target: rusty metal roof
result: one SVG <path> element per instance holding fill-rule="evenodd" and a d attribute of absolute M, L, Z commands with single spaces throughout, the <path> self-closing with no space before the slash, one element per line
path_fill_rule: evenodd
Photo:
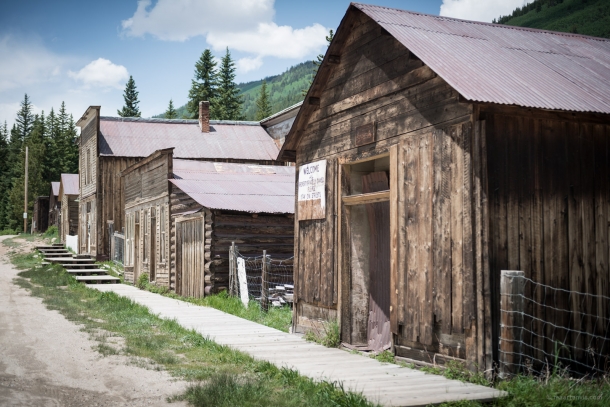
<path fill-rule="evenodd" d="M 52 193 L 54 196 L 58 196 L 59 195 L 60 183 L 61 182 L 51 182 Z"/>
<path fill-rule="evenodd" d="M 181 158 L 201 158 L 265 160 L 276 160 L 279 150 L 273 140 L 257 122 L 210 121 L 210 133 L 204 133 L 200 131 L 198 120 L 178 120 L 100 117 L 100 155 L 105 156 L 138 157 L 145 157 L 160 149 L 175 147 L 174 157 Z"/>
<path fill-rule="evenodd" d="M 174 179 L 169 180 L 175 185 L 201 205 L 211 209 L 220 209 L 256 213 L 294 213 L 294 201 L 295 167 L 290 166 L 270 166 L 242 164 L 204 162 L 175 159 L 173 163 Z"/>
<path fill-rule="evenodd" d="M 536 108 L 582 112 L 610 113 L 610 40 L 574 34 L 468 21 L 429 15 L 371 5 L 351 3 L 378 23 L 454 88 L 467 100 Z"/>
<path fill-rule="evenodd" d="M 63 193 L 66 195 L 79 195 L 79 174 L 61 174 L 61 188 L 63 188 Z"/>

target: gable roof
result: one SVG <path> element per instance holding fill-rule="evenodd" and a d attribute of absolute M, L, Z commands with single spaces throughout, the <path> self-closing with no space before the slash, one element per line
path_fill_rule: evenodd
<path fill-rule="evenodd" d="M 354 23 L 371 19 L 404 46 L 451 86 L 466 100 L 474 102 L 502 104 L 541 109 L 610 114 L 610 40 L 581 35 L 461 20 L 357 3 L 351 3 L 319 68 L 303 104 L 280 152 L 278 159 L 291 160 L 308 117 L 318 107 L 307 102 L 310 97 L 319 97 L 334 65 L 329 62 L 329 55 L 340 55 L 342 44 L 349 35 Z"/>
<path fill-rule="evenodd" d="M 290 214 L 294 213 L 294 198 L 295 166 L 269 166 L 245 164 L 217 163 L 174 159 L 173 164 L 174 179 L 169 180 L 202 206 L 212 209 L 230 210 L 253 213 L 277 213 Z"/>
<path fill-rule="evenodd" d="M 79 174 L 61 174 L 60 193 L 67 195 L 79 195 Z"/>
<path fill-rule="evenodd" d="M 472 101 L 516 105 L 524 107 L 582 112 L 610 113 L 610 40 L 580 35 L 461 20 L 357 3 L 351 4 L 376 22 L 419 58 L 465 98 Z"/>
<path fill-rule="evenodd" d="M 51 188 L 52 194 L 53 196 L 57 196 L 59 195 L 60 183 L 61 182 L 51 182 Z"/>
<path fill-rule="evenodd" d="M 99 152 L 101 156 L 138 157 L 146 157 L 158 150 L 175 147 L 174 157 L 181 158 L 238 159 L 261 160 L 276 160 L 279 150 L 275 143 L 258 122 L 210 121 L 210 133 L 201 133 L 198 120 L 177 120 L 155 119 L 100 117 L 100 139 Z"/>

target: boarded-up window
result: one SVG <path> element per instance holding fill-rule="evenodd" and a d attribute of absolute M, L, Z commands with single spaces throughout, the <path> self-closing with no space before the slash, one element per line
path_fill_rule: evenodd
<path fill-rule="evenodd" d="M 90 184 L 91 180 L 91 166 L 90 153 L 90 149 L 88 149 L 86 153 L 86 159 L 85 178 L 85 182 L 87 185 Z"/>
<path fill-rule="evenodd" d="M 134 215 L 135 214 L 131 213 L 126 215 L 126 219 L 125 242 L 125 266 L 133 266 L 133 248 L 134 226 Z"/>

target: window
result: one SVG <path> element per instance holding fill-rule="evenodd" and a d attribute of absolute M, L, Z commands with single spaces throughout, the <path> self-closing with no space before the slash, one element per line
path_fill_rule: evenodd
<path fill-rule="evenodd" d="M 125 260 L 125 266 L 133 266 L 134 241 L 135 225 L 135 219 L 134 212 L 126 215 L 126 222 L 125 245 Z"/>
<path fill-rule="evenodd" d="M 165 205 L 161 205 L 160 210 L 160 218 L 159 222 L 160 228 L 160 262 L 166 262 L 166 232 Z"/>
<path fill-rule="evenodd" d="M 91 181 L 91 168 L 90 149 L 87 149 L 86 155 L 86 159 L 85 178 L 85 184 L 87 184 L 88 185 Z"/>
<path fill-rule="evenodd" d="M 146 262 L 148 261 L 149 241 L 149 212 L 148 210 L 144 210 L 143 217 L 142 221 L 143 221 L 144 236 L 143 253 L 143 261 Z"/>

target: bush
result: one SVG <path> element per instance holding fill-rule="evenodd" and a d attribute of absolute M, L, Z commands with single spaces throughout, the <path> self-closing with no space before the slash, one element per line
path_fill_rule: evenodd
<path fill-rule="evenodd" d="M 51 238 L 58 237 L 58 230 L 57 226 L 53 225 L 52 225 L 45 231 L 43 236 L 47 238 Z"/>
<path fill-rule="evenodd" d="M 0 236 L 11 235 L 16 235 L 19 233 L 15 230 L 11 229 L 0 230 Z"/>
<path fill-rule="evenodd" d="M 307 341 L 312 341 L 321 344 L 326 347 L 333 348 L 337 348 L 340 344 L 340 329 L 337 320 L 332 320 L 327 322 L 323 323 L 322 331 L 312 331 L 314 330 L 307 331 L 304 337 Z"/>
<path fill-rule="evenodd" d="M 146 289 L 149 283 L 149 273 L 142 273 L 138 278 L 136 282 L 136 286 L 141 289 Z"/>

